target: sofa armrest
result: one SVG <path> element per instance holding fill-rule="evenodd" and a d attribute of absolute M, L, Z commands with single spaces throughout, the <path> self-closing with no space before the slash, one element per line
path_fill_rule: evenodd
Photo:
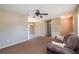
<path fill-rule="evenodd" d="M 47 48 L 50 50 L 55 52 L 59 54 L 59 53 L 62 54 L 75 54 L 75 53 L 72 49 L 66 48 L 64 46 L 64 48 L 51 43 L 49 43 Z"/>

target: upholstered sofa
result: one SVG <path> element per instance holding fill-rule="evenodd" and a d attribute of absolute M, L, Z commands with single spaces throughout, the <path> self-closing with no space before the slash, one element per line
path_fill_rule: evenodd
<path fill-rule="evenodd" d="M 63 41 L 52 40 L 52 41 L 57 42 L 62 44 L 66 44 L 62 47 L 61 46 L 51 43 L 49 43 L 47 47 L 47 53 L 52 54 L 79 54 L 79 37 L 76 35 L 68 35 L 66 38 L 65 36 Z"/>

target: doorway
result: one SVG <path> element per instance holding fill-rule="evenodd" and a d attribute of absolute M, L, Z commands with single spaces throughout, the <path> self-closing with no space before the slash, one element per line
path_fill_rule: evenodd
<path fill-rule="evenodd" d="M 48 20 L 47 23 L 47 36 L 51 36 L 51 20 Z"/>

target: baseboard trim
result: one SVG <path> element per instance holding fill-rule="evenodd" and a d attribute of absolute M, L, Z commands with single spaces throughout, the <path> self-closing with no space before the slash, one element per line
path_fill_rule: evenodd
<path fill-rule="evenodd" d="M 23 41 L 22 41 L 11 44 L 0 47 L 0 49 L 6 48 L 14 45 L 19 44 L 23 42 L 27 41 L 29 40 L 25 40 Z"/>

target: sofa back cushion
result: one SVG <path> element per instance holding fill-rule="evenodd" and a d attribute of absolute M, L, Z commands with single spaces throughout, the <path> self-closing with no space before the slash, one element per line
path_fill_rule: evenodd
<path fill-rule="evenodd" d="M 79 37 L 75 35 L 72 35 L 67 38 L 66 46 L 65 47 L 75 50 L 77 47 L 79 43 Z"/>
<path fill-rule="evenodd" d="M 65 36 L 63 42 L 66 43 L 68 38 L 69 37 L 74 34 L 69 34 Z"/>

